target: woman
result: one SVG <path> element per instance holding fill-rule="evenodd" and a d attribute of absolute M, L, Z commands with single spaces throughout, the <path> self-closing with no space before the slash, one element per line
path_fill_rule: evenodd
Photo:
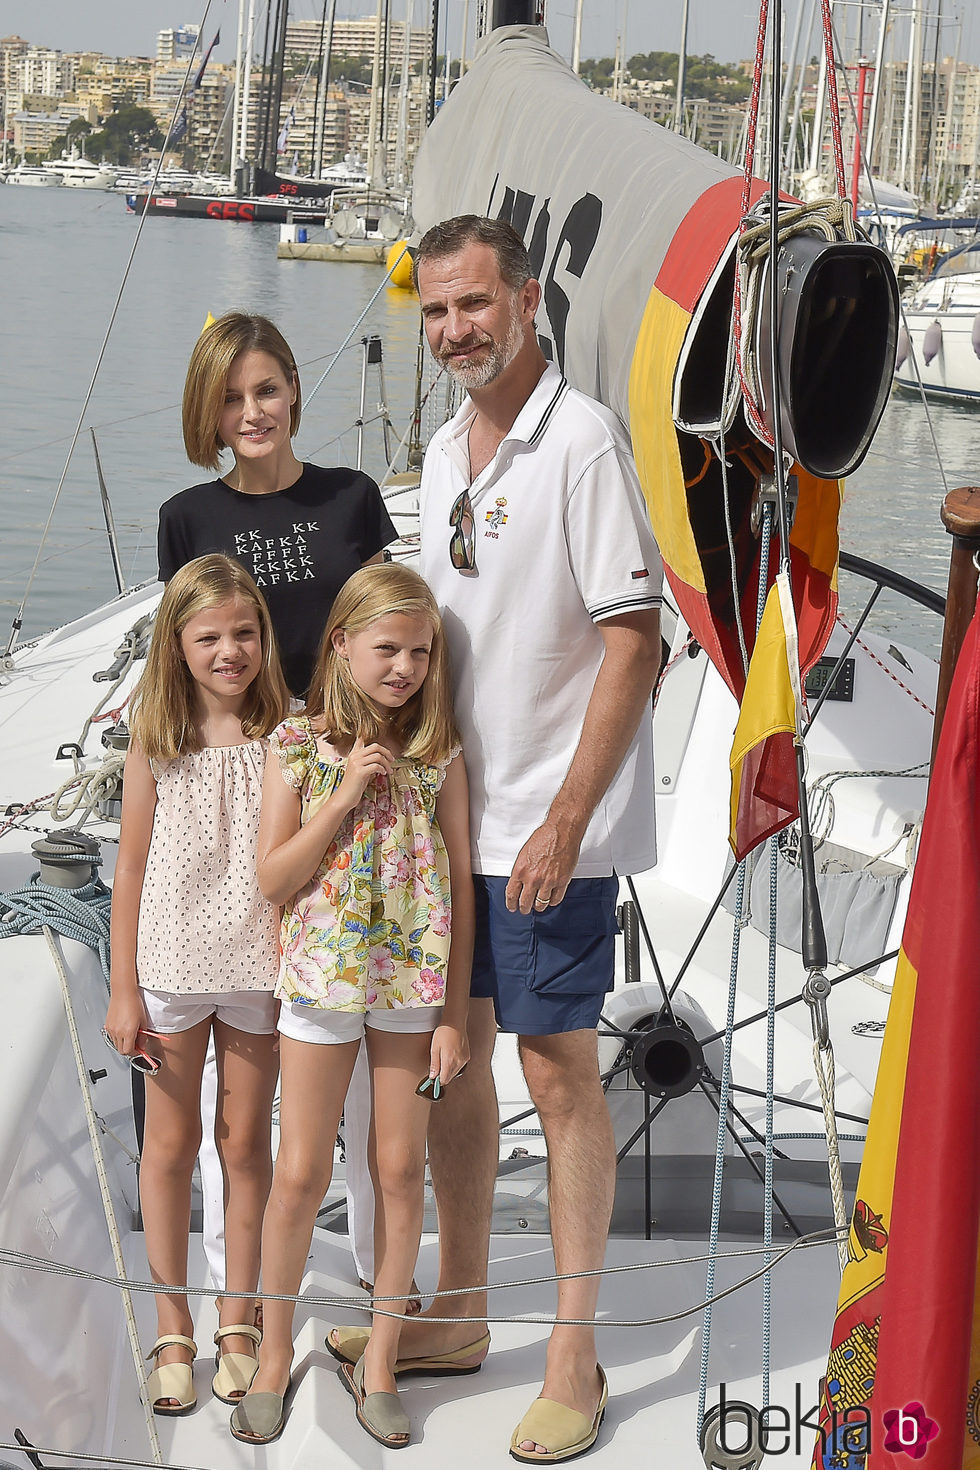
<path fill-rule="evenodd" d="M 193 349 L 186 379 L 182 415 L 184 444 L 191 463 L 216 472 L 223 449 L 230 449 L 235 461 L 224 475 L 185 490 L 161 506 L 158 537 L 159 576 L 165 583 L 180 566 L 203 554 L 222 551 L 240 561 L 252 575 L 269 605 L 287 683 L 296 698 L 305 697 L 319 640 L 335 596 L 348 577 L 365 563 L 381 560 L 382 549 L 397 537 L 376 483 L 362 472 L 346 468 L 323 468 L 298 460 L 291 444 L 300 422 L 301 391 L 293 353 L 277 328 L 265 317 L 231 311 L 205 328 Z"/>
<path fill-rule="evenodd" d="M 268 603 L 287 686 L 297 700 L 305 699 L 323 629 L 340 586 L 362 565 L 382 561 L 382 549 L 397 538 L 376 482 L 351 468 L 322 468 L 297 459 L 292 445 L 301 417 L 301 390 L 294 355 L 274 323 L 260 315 L 229 311 L 206 327 L 194 346 L 187 371 L 182 406 L 183 439 L 189 460 L 207 471 L 218 471 L 223 450 L 230 450 L 235 461 L 225 474 L 186 489 L 160 506 L 158 536 L 159 578 L 166 583 L 180 567 L 204 554 L 222 552 L 236 559 L 249 571 Z M 349 1210 L 355 1264 L 362 1286 L 373 1278 L 373 1195 L 364 1157 L 370 1094 L 364 1057 L 360 1057 L 348 1109 L 347 1129 L 358 1136 L 350 1163 Z M 213 1281 L 220 1288 L 224 1281 L 222 1184 L 211 1128 L 217 1077 L 210 1052 L 203 1082 L 204 1141 L 201 1152 L 205 1248 Z"/>

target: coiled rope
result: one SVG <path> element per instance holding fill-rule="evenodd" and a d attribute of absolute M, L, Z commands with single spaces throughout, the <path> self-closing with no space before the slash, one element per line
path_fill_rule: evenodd
<path fill-rule="evenodd" d="M 51 817 L 57 822 L 64 822 L 82 807 L 83 811 L 77 825 L 82 826 L 88 814 L 97 813 L 100 802 L 116 797 L 125 762 L 125 753 L 113 751 L 106 755 L 100 765 L 84 772 L 78 772 L 61 785 L 53 797 L 50 808 Z M 75 793 L 68 800 L 69 793 Z"/>
<path fill-rule="evenodd" d="M 111 891 L 97 876 L 82 887 L 69 890 L 43 883 L 38 872 L 22 888 L 0 894 L 0 939 L 17 935 L 27 935 L 49 930 L 86 945 L 97 952 L 107 985 L 109 980 Z"/>

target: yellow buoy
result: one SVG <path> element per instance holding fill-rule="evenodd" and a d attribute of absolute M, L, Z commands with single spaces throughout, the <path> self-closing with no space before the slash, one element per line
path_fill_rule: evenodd
<path fill-rule="evenodd" d="M 399 240 L 393 244 L 387 252 L 386 267 L 390 273 L 389 284 L 400 289 L 411 291 L 414 289 L 412 278 L 412 262 L 405 240 Z"/>

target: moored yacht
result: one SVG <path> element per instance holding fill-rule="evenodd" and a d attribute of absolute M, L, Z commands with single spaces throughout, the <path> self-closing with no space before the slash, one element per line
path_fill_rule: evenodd
<path fill-rule="evenodd" d="M 44 171 L 57 175 L 66 187 L 98 189 L 109 189 L 115 184 L 118 170 L 104 164 L 98 164 L 76 154 L 71 156 L 64 155 L 57 161 L 42 165 Z"/>
<path fill-rule="evenodd" d="M 929 278 L 905 304 L 905 324 L 900 339 L 894 380 L 900 387 L 918 390 L 920 386 L 928 394 L 980 404 L 980 235 L 968 244 L 947 254 Z"/>
<path fill-rule="evenodd" d="M 52 167 L 28 165 L 22 161 L 16 168 L 8 172 L 5 179 L 5 183 L 24 186 L 43 187 L 60 186 L 63 182 L 61 172 Z"/>

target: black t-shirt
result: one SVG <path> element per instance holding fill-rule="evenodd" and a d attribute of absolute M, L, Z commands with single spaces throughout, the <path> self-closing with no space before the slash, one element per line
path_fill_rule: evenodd
<path fill-rule="evenodd" d="M 324 469 L 305 462 L 299 480 L 287 489 L 264 495 L 243 494 L 217 479 L 183 491 L 160 506 L 158 542 L 159 577 L 165 582 L 190 559 L 220 551 L 238 559 L 254 578 L 268 602 L 288 687 L 297 698 L 305 696 L 330 607 L 346 578 L 397 537 L 376 482 L 362 472 L 347 468 Z"/>

